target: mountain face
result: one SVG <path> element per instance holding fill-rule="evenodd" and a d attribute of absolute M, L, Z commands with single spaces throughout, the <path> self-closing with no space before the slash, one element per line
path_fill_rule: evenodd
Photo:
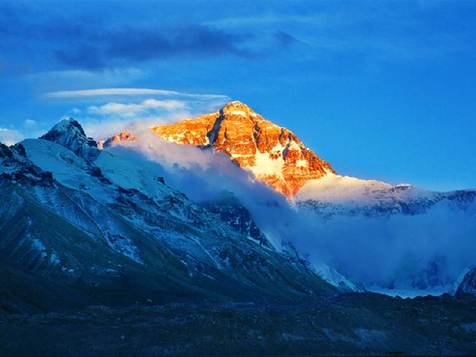
<path fill-rule="evenodd" d="M 73 152 L 87 161 L 93 161 L 100 154 L 95 140 L 86 136 L 84 131 L 80 124 L 76 120 L 69 118 L 61 121 L 57 124 L 47 133 L 40 138 L 42 139 L 55 142 L 69 149 Z"/>
<path fill-rule="evenodd" d="M 250 239 L 267 248 L 273 248 L 263 233 L 256 224 L 251 214 L 239 201 L 232 193 L 224 192 L 219 198 L 203 202 L 200 204 L 209 211 L 217 216 L 220 220 L 225 222 L 230 225 L 233 229 L 242 234 L 249 239 Z"/>
<path fill-rule="evenodd" d="M 147 160 L 130 160 L 114 150 L 96 150 L 77 122 L 65 121 L 56 126 L 41 139 L 29 139 L 13 147 L 0 146 L 0 192 L 3 201 L 0 211 L 0 250 L 2 279 L 20 282 L 35 275 L 35 282 L 27 293 L 32 304 L 43 305 L 53 301 L 53 295 L 64 303 L 94 303 L 113 300 L 120 304 L 150 299 L 156 301 L 196 298 L 296 299 L 335 293 L 336 289 L 324 281 L 303 261 L 274 248 L 254 222 L 248 211 L 236 200 L 197 205 L 180 192 L 168 186 L 159 172 L 147 167 Z M 0 296 L 12 296 L 8 303 L 11 308 L 16 304 L 15 296 L 26 292 L 14 284 L 0 288 Z"/>
<path fill-rule="evenodd" d="M 154 133 L 164 139 L 175 143 L 191 145 L 202 147 L 210 147 L 217 151 L 225 153 L 230 159 L 242 168 L 250 170 L 256 177 L 287 197 L 293 197 L 307 181 L 320 178 L 328 174 L 334 173 L 333 168 L 304 145 L 294 133 L 265 119 L 243 103 L 235 101 L 229 103 L 216 113 L 203 115 L 196 118 L 184 120 L 173 124 L 156 126 L 151 129 Z"/>
<path fill-rule="evenodd" d="M 7 203 L 0 212 L 0 237 L 7 237 L 0 246 L 0 252 L 18 267 L 22 273 L 34 271 L 46 278 L 46 272 L 54 272 L 67 282 L 79 279 L 86 284 L 84 288 L 104 284 L 122 289 L 123 277 L 143 282 L 145 277 L 154 281 L 151 287 L 167 284 L 175 294 L 223 295 L 223 286 L 236 286 L 233 291 L 242 296 L 251 296 L 255 290 L 265 297 L 312 296 L 335 291 L 327 282 L 341 290 L 355 289 L 366 282 L 351 274 L 355 270 L 347 248 L 337 248 L 345 235 L 362 249 L 369 241 L 364 237 L 372 226 L 377 237 L 387 230 L 392 232 L 401 231 L 400 227 L 416 227 L 410 235 L 416 241 L 437 240 L 439 232 L 423 235 L 419 220 L 403 221 L 400 217 L 422 216 L 424 225 L 441 215 L 429 215 L 442 207 L 458 214 L 451 218 L 452 235 L 460 236 L 455 226 L 461 225 L 471 232 L 476 214 L 476 191 L 468 190 L 440 193 L 421 190 L 409 185 L 392 185 L 382 182 L 337 175 L 330 166 L 305 147 L 293 133 L 264 119 L 242 103 L 232 101 L 218 112 L 172 124 L 153 127 L 151 132 L 172 142 L 222 152 L 237 164 L 287 197 L 297 220 L 283 223 L 280 227 L 293 228 L 301 218 L 313 229 L 289 231 L 302 243 L 299 252 L 284 241 L 283 247 L 276 245 L 276 234 L 267 227 L 262 230 L 238 197 L 228 193 L 217 194 L 215 199 L 198 203 L 192 201 L 183 193 L 169 186 L 164 170 L 159 165 L 136 154 L 128 156 L 129 147 L 116 144 L 134 143 L 142 138 L 124 131 L 103 143 L 100 150 L 94 140 L 86 136 L 80 124 L 73 119 L 63 120 L 39 139 L 29 139 L 13 147 L 0 146 L 0 190 Z M 454 277 L 445 273 L 447 264 L 439 252 L 424 265 L 402 269 L 402 279 L 378 280 L 384 288 L 398 287 L 402 280 L 406 287 L 423 289 L 452 283 Z M 320 261 L 312 261 L 312 266 L 300 257 L 315 249 L 312 239 L 317 237 L 321 242 L 330 239 L 321 249 L 335 246 L 332 268 Z M 9 229 L 17 219 L 20 227 L 16 232 Z M 393 241 L 408 241 L 399 235 Z M 97 260 L 97 254 L 108 258 Z"/>

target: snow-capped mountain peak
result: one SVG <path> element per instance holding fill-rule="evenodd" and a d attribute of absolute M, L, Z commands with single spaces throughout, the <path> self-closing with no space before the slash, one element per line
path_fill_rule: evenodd
<path fill-rule="evenodd" d="M 94 139 L 87 137 L 81 125 L 73 118 L 62 119 L 58 124 L 56 124 L 53 128 L 40 138 L 46 140 L 54 142 L 63 146 L 74 152 L 76 154 L 89 162 L 94 160 L 98 156 L 100 152 Z"/>
<path fill-rule="evenodd" d="M 102 147 L 105 148 L 118 144 L 126 142 L 135 142 L 137 139 L 135 135 L 123 129 L 120 133 L 110 138 L 109 138 L 102 143 Z"/>
<path fill-rule="evenodd" d="M 314 152 L 307 148 L 297 136 L 291 131 L 267 120 L 248 106 L 238 101 L 231 101 L 215 113 L 208 114 L 170 124 L 156 126 L 151 129 L 153 133 L 168 141 L 176 143 L 212 148 L 217 151 L 225 153 L 232 161 L 241 167 L 251 171 L 257 179 L 267 184 L 277 191 L 288 197 L 294 196 L 307 181 L 320 178 L 334 171 L 330 164 L 319 158 Z"/>
<path fill-rule="evenodd" d="M 257 117 L 257 114 L 252 108 L 245 104 L 239 101 L 232 101 L 230 102 L 229 102 L 221 109 L 224 114 L 232 114 L 237 115 Z"/>

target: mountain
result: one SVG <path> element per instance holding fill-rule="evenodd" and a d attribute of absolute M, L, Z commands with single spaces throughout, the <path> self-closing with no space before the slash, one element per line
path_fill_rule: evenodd
<path fill-rule="evenodd" d="M 71 118 L 67 119 L 63 119 L 44 135 L 40 138 L 42 139 L 54 142 L 64 146 L 87 161 L 93 161 L 99 154 L 99 150 L 96 141 L 89 137 L 87 137 L 82 127 L 76 120 Z"/>
<path fill-rule="evenodd" d="M 256 224 L 251 214 L 240 202 L 232 192 L 224 192 L 216 198 L 202 202 L 201 205 L 214 214 L 216 214 L 219 220 L 226 222 L 234 229 L 249 239 L 257 242 L 259 244 L 271 248 L 272 246 L 266 237 Z"/>
<path fill-rule="evenodd" d="M 0 274 L 0 355 L 27 355 L 39 351 L 46 355 L 76 353 L 109 355 L 141 353 L 145 355 L 169 354 L 246 355 L 257 353 L 326 355 L 335 353 L 346 354 L 474 354 L 474 302 L 475 272 L 472 268 L 462 278 L 455 296 L 425 297 L 402 299 L 366 292 L 352 271 L 362 268 L 372 278 L 387 271 L 390 277 L 381 286 L 401 295 L 401 281 L 417 289 L 452 283 L 452 275 L 473 259 L 475 192 L 471 190 L 442 193 L 423 191 L 409 185 L 398 185 L 337 175 L 323 164 L 324 175 L 298 173 L 298 180 L 285 181 L 285 174 L 278 186 L 268 185 L 290 198 L 283 199 L 288 217 L 280 215 L 265 217 L 297 240 L 278 243 L 274 232 L 263 225 L 259 216 L 269 216 L 264 205 L 279 206 L 279 201 L 267 200 L 253 209 L 239 193 L 218 191 L 211 197 L 195 202 L 175 187 L 168 168 L 141 152 L 140 137 L 124 131 L 102 145 L 87 137 L 78 121 L 65 119 L 39 139 L 29 139 L 10 147 L 0 144 Z M 215 145 L 232 137 L 223 129 L 224 140 L 214 139 L 196 146 L 221 152 Z M 332 246 L 344 247 L 328 266 L 321 258 L 329 253 Z M 410 260 L 391 258 L 400 247 L 410 247 Z M 442 232 L 444 243 L 430 259 L 423 255 L 438 242 Z M 294 169 L 285 149 L 276 157 Z M 289 146 L 302 142 L 281 128 L 288 137 Z M 183 178 L 191 191 L 200 189 L 195 182 Z M 185 147 L 168 143 L 162 154 L 171 156 L 170 147 Z M 340 228 L 327 241 L 329 227 Z M 377 231 L 369 229 L 371 220 L 379 223 Z M 177 169 L 174 175 L 188 175 L 189 171 Z M 371 246 L 364 245 L 367 236 L 372 236 Z M 311 225 L 305 229 L 299 226 L 303 220 Z M 405 235 L 388 235 L 401 229 Z M 379 227 L 394 220 L 396 225 Z M 310 256 L 314 249 L 321 255 Z M 299 181 L 299 190 L 291 188 Z"/>
<path fill-rule="evenodd" d="M 0 288 L 3 309 L 25 309 L 21 302 L 31 308 L 48 306 L 59 299 L 62 305 L 106 302 L 129 303 L 136 301 L 173 301 L 177 299 L 201 298 L 224 299 L 246 297 L 253 300 L 272 299 L 299 299 L 334 294 L 337 290 L 322 279 L 305 261 L 283 251 L 276 250 L 256 225 L 248 211 L 236 199 L 200 206 L 166 184 L 159 168 L 138 157 L 132 160 L 115 150 L 97 150 L 77 122 L 65 119 L 40 139 L 28 139 L 13 147 L 0 146 L 0 191 L 3 203 L 0 209 L 0 253 L 5 269 L 0 269 L 3 279 L 17 282 Z M 34 284 L 20 283 L 35 275 Z"/>
<path fill-rule="evenodd" d="M 381 181 L 359 179 L 354 177 L 338 175 L 329 163 L 322 160 L 312 151 L 292 132 L 265 119 L 245 104 L 238 101 L 231 101 L 216 112 L 170 124 L 157 125 L 149 128 L 154 134 L 165 140 L 182 145 L 189 145 L 224 153 L 237 165 L 250 172 L 258 179 L 285 196 L 301 208 L 313 211 L 320 216 L 329 218 L 338 215 L 388 216 L 396 214 L 415 215 L 424 213 L 434 206 L 442 202 L 448 203 L 457 209 L 465 210 L 476 201 L 476 190 L 462 190 L 450 192 L 433 192 L 417 188 L 407 184 L 392 185 Z M 135 133 L 123 132 L 107 140 L 104 146 L 136 141 Z"/>
<path fill-rule="evenodd" d="M 217 112 L 200 116 L 196 118 L 183 120 L 176 123 L 151 127 L 152 132 L 164 139 L 175 143 L 193 145 L 201 147 L 210 147 L 219 152 L 225 153 L 231 160 L 242 168 L 250 170 L 258 180 L 265 182 L 277 191 L 288 197 L 294 196 L 307 181 L 320 178 L 334 172 L 332 166 L 321 159 L 312 151 L 306 147 L 294 133 L 267 120 L 255 112 L 248 106 L 238 101 L 234 101 L 227 104 Z"/>
<path fill-rule="evenodd" d="M 35 273 L 45 274 L 38 266 L 51 268 L 53 262 L 58 263 L 55 271 L 66 281 L 80 279 L 90 284 L 109 272 L 141 282 L 146 276 L 155 281 L 151 288 L 172 277 L 186 285 L 170 283 L 175 295 L 200 291 L 202 296 L 222 296 L 222 286 L 231 284 L 238 295 L 252 295 L 254 291 L 267 298 L 326 294 L 338 290 L 358 290 L 357 286 L 371 284 L 392 289 L 400 287 L 424 289 L 452 284 L 455 274 L 469 264 L 469 257 L 455 265 L 455 259 L 445 259 L 446 235 L 453 235 L 465 244 L 476 214 L 476 191 L 468 190 L 440 193 L 421 190 L 409 185 L 392 185 L 382 182 L 337 175 L 330 166 L 306 148 L 294 134 L 267 121 L 242 103 L 231 102 L 215 113 L 169 125 L 154 126 L 149 134 L 167 137 L 175 148 L 186 142 L 207 151 L 222 153 L 288 198 L 283 213 L 267 209 L 277 204 L 273 200 L 254 207 L 236 192 L 215 192 L 212 197 L 194 202 L 183 192 L 169 186 L 170 171 L 141 152 L 140 137 L 124 131 L 100 145 L 86 135 L 80 124 L 72 119 L 64 119 L 39 139 L 28 139 L 13 147 L 2 146 L 1 179 L 6 205 L 0 218 L 5 236 L 11 236 L 12 217 L 33 209 L 37 214 L 24 221 L 25 226 L 7 241 L 2 251 L 25 274 L 25 267 L 32 266 Z M 414 253 L 401 250 L 405 243 L 396 246 L 399 262 L 383 277 L 372 273 L 358 274 L 365 251 L 377 251 L 382 254 L 378 237 L 388 231 L 398 235 L 390 240 L 404 242 L 411 238 L 416 242 L 434 240 L 436 248 L 432 256 L 402 263 Z M 81 250 L 60 239 L 61 235 L 83 237 L 75 239 L 84 243 Z M 451 220 L 451 224 L 431 230 L 421 228 L 436 218 L 438 224 L 444 224 L 441 217 Z M 284 162 L 279 181 L 265 181 L 276 173 L 274 162 Z M 348 245 L 359 245 L 358 258 L 349 257 Z M 402 221 L 389 219 L 396 216 L 424 218 L 420 220 Z M 193 192 L 197 183 L 184 177 L 189 186 L 186 192 Z M 96 252 L 103 252 L 107 260 L 96 260 Z M 319 258 L 321 254 L 330 258 L 331 266 Z M 189 175 L 190 171 L 176 170 L 175 175 Z M 348 217 L 363 217 L 358 221 L 347 221 Z M 170 147 L 159 147 L 166 156 Z M 306 165 L 297 164 L 300 159 L 306 161 Z M 265 154 L 266 160 L 255 160 Z M 159 261 L 161 274 L 156 271 Z M 450 217 L 446 210 L 456 213 Z M 48 221 L 56 223 L 48 228 Z"/>

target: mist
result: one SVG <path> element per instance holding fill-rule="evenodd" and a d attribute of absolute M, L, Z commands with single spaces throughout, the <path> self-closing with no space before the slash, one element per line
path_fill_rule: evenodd
<path fill-rule="evenodd" d="M 412 216 L 399 214 L 389 217 L 337 217 L 330 220 L 308 218 L 308 222 L 312 225 L 314 233 L 310 239 L 299 239 L 295 242 L 301 252 L 309 252 L 311 260 L 322 259 L 355 282 L 360 282 L 369 288 L 376 287 L 404 289 L 428 289 L 436 287 L 443 287 L 450 289 L 461 273 L 476 262 L 476 222 L 474 205 L 468 212 L 456 211 L 443 203 L 435 206 L 424 214 Z"/>

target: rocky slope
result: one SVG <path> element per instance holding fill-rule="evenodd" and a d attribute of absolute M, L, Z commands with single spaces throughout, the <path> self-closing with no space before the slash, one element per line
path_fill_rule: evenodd
<path fill-rule="evenodd" d="M 175 143 L 193 145 L 201 147 L 211 147 L 215 150 L 226 154 L 232 160 L 241 167 L 249 170 L 259 179 L 288 197 L 294 196 L 307 181 L 320 178 L 334 171 L 331 165 L 321 159 L 312 151 L 306 147 L 294 133 L 265 119 L 243 103 L 236 101 L 229 103 L 217 112 L 182 121 L 172 124 L 156 126 L 151 129 L 154 133 L 164 139 Z"/>
<path fill-rule="evenodd" d="M 47 133 L 40 138 L 42 139 L 52 141 L 69 148 L 73 152 L 87 161 L 93 161 L 99 154 L 99 150 L 96 141 L 89 137 L 87 137 L 82 127 L 76 120 L 69 118 L 61 121 L 57 124 Z"/>

